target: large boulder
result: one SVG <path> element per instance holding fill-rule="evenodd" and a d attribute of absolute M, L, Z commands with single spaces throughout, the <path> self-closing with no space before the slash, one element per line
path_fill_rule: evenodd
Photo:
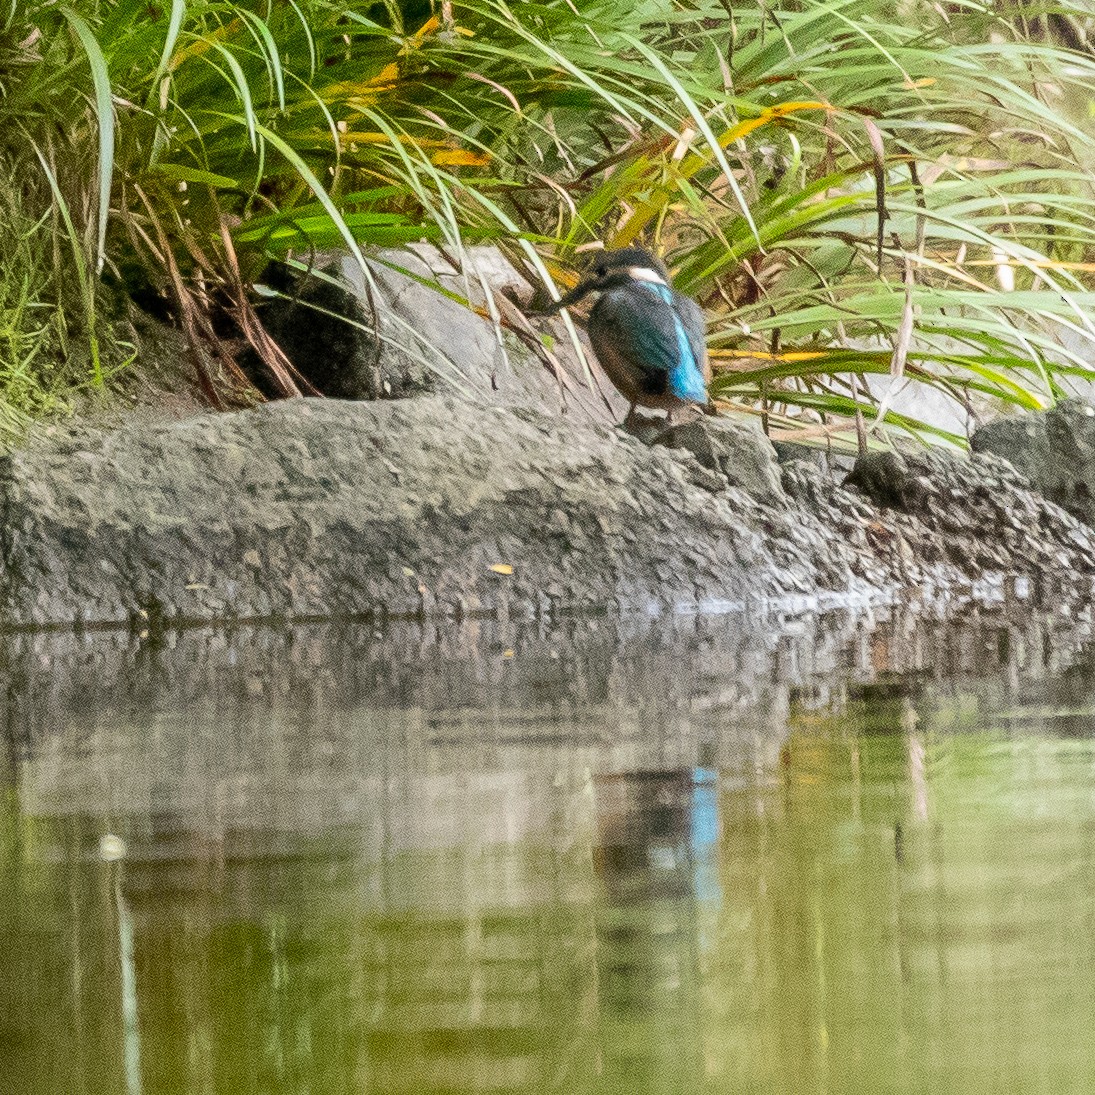
<path fill-rule="evenodd" d="M 1050 496 L 1040 497 L 1006 460 L 980 453 L 968 460 L 938 452 L 875 455 L 861 461 L 847 485 L 811 460 L 782 464 L 756 423 L 711 416 L 667 429 L 663 416 L 644 416 L 634 437 L 615 427 L 625 408 L 599 372 L 564 354 L 565 320 L 557 317 L 539 334 L 511 310 L 504 326 L 484 317 L 505 313 L 507 294 L 523 292 L 494 251 L 481 254 L 474 278 L 438 270 L 439 252 L 423 249 L 373 261 L 374 286 L 347 256 L 327 256 L 317 309 L 301 305 L 308 283 L 293 287 L 279 334 L 328 370 L 327 390 L 377 398 L 364 401 L 290 400 L 231 414 L 205 414 L 172 423 L 125 421 L 117 428 L 40 429 L 26 446 L 0 459 L 0 628 L 66 623 L 127 623 L 140 630 L 186 620 L 363 616 L 531 616 L 560 609 L 722 607 L 759 599 L 810 603 L 933 589 L 952 599 L 963 591 L 1025 575 L 1044 588 L 1090 597 L 1095 560 L 1095 533 L 1051 498 L 1090 521 L 1091 407 L 1066 404 L 1043 419 L 1020 420 L 1034 442 L 1010 455 Z M 421 282 L 428 274 L 479 304 L 478 315 Z M 370 293 L 378 307 L 382 341 L 373 339 Z M 350 312 L 357 326 L 322 316 L 330 311 Z"/>
<path fill-rule="evenodd" d="M 532 614 L 553 608 L 605 605 L 697 604 L 845 584 L 847 575 L 818 542 L 791 530 L 792 521 L 687 455 L 650 447 L 614 429 L 519 409 L 480 406 L 454 397 L 428 396 L 384 404 L 293 399 L 232 414 L 209 414 L 170 424 L 131 425 L 112 431 L 84 428 L 40 440 L 0 460 L 0 621 L 7 626 L 66 622 L 151 624 L 185 619 L 451 613 Z"/>
<path fill-rule="evenodd" d="M 567 402 L 564 389 L 584 386 L 583 370 L 570 368 L 564 377 L 553 376 L 549 358 L 536 335 L 523 342 L 502 322 L 502 311 L 513 317 L 512 300 L 530 298 L 533 289 L 495 247 L 467 248 L 462 273 L 437 248 L 423 245 L 400 250 L 383 250 L 367 257 L 368 275 L 354 256 L 342 250 L 313 255 L 308 274 L 273 265 L 267 275 L 267 296 L 259 308 L 264 325 L 298 371 L 323 395 L 342 399 L 396 399 L 431 392 L 488 397 L 493 401 L 561 409 Z M 248 367 L 258 387 L 268 396 L 280 394 L 265 369 L 254 357 Z M 494 318 L 485 296 L 491 292 Z M 598 418 L 611 418 L 602 406 Z M 460 302 L 469 299 L 473 311 Z"/>

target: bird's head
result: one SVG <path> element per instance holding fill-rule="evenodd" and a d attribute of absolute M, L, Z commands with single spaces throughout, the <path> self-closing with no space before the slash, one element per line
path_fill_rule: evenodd
<path fill-rule="evenodd" d="M 643 248 L 632 247 L 619 250 L 598 252 L 590 264 L 586 276 L 570 291 L 557 301 L 547 310 L 547 314 L 553 314 L 565 307 L 573 305 L 592 292 L 602 292 L 634 282 L 670 283 L 667 268 L 652 254 Z"/>

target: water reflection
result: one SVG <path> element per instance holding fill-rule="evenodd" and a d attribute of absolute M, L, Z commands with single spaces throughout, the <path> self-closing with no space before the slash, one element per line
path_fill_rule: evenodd
<path fill-rule="evenodd" d="M 1095 987 L 1095 666 L 1088 625 L 1003 610 L 954 624 L 908 614 L 785 619 L 569 620 L 558 625 L 192 630 L 153 645 L 111 634 L 22 636 L 8 641 L 0 794 L 0 1091 L 16 1093 L 622 1092 L 1075 1092 L 1095 1090 L 1095 1053 L 1087 1028 Z M 125 840 L 125 858 L 103 860 L 104 833 Z"/>

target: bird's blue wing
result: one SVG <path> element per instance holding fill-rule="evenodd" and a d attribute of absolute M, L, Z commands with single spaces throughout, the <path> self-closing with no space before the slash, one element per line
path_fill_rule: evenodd
<path fill-rule="evenodd" d="M 600 298 L 591 315 L 590 332 L 595 350 L 602 339 L 632 366 L 643 390 L 653 394 L 669 393 L 681 399 L 704 402 L 706 397 L 702 357 L 698 358 L 688 329 L 677 307 L 677 297 L 667 286 L 646 282 L 634 282 L 628 286 L 608 291 Z"/>
<path fill-rule="evenodd" d="M 693 299 L 674 292 L 674 304 L 683 325 L 695 359 L 705 380 L 710 380 L 710 373 L 706 341 L 706 319 L 700 306 Z"/>

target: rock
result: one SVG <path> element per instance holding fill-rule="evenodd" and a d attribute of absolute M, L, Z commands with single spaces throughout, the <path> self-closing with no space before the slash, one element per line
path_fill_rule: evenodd
<path fill-rule="evenodd" d="M 863 453 L 859 458 L 845 481 L 847 485 L 858 488 L 880 506 L 889 507 L 901 507 L 905 486 L 909 478 L 908 465 L 899 453 L 887 450 Z"/>
<path fill-rule="evenodd" d="M 812 447 L 796 442 L 776 442 L 772 444 L 780 464 L 800 460 L 810 462 L 823 471 L 828 470 L 827 454 L 821 449 Z"/>
<path fill-rule="evenodd" d="M 266 278 L 282 296 L 267 300 L 259 310 L 265 327 L 296 368 L 322 394 L 335 398 L 360 399 L 398 398 L 443 387 L 459 373 L 456 361 L 490 359 L 497 347 L 490 326 L 470 314 L 463 306 L 377 259 L 369 259 L 369 278 L 352 256 L 341 252 L 315 256 L 314 273 L 297 273 L 273 266 Z M 278 394 L 263 369 L 257 368 L 254 380 L 266 395 Z M 374 335 L 374 310 L 381 337 Z"/>
<path fill-rule="evenodd" d="M 424 370 L 407 370 L 384 354 L 373 331 L 372 306 L 362 272 L 353 264 L 333 257 L 317 261 L 316 274 L 291 277 L 280 267 L 272 267 L 266 277 L 272 288 L 286 296 L 265 301 L 258 310 L 263 324 L 298 372 L 320 393 L 338 399 L 376 399 L 430 388 L 430 378 Z M 253 355 L 246 358 L 243 364 L 260 391 L 270 398 L 281 394 L 265 366 Z M 378 300 L 378 311 L 385 302 Z"/>
<path fill-rule="evenodd" d="M 1007 460 L 1041 493 L 1089 525 L 1095 525 L 1095 498 L 1092 493 L 1092 485 L 1095 481 L 1095 407 L 1081 399 L 1065 399 L 1047 412 L 999 419 L 979 429 L 970 441 L 975 452 L 992 453 Z"/>
<path fill-rule="evenodd" d="M 782 465 L 798 461 L 807 461 L 822 471 L 833 475 L 848 474 L 854 466 L 856 457 L 845 453 L 829 451 L 823 448 L 812 446 L 799 442 L 774 441 L 773 445 L 778 461 Z"/>
<path fill-rule="evenodd" d="M 282 296 L 265 299 L 260 310 L 263 324 L 294 365 L 323 395 L 345 399 L 401 398 L 431 392 L 480 396 L 512 405 L 563 408 L 566 380 L 552 375 L 545 360 L 507 331 L 426 283 L 433 281 L 487 313 L 484 284 L 503 308 L 506 296 L 528 296 L 532 289 L 495 248 L 467 248 L 468 279 L 459 274 L 436 248 L 424 246 L 398 251 L 382 251 L 368 258 L 369 279 L 354 257 L 342 251 L 316 255 L 313 274 L 295 274 L 283 267 L 270 267 L 266 279 Z M 252 357 L 248 367 L 259 389 L 269 396 L 279 394 L 264 367 Z M 380 344 L 372 332 L 374 306 L 379 320 Z"/>
<path fill-rule="evenodd" d="M 1010 463 L 989 455 L 966 459 L 933 450 L 875 462 L 877 474 L 860 478 L 889 503 L 885 509 L 801 460 L 783 467 L 783 486 L 773 490 L 771 448 L 754 428 L 729 421 L 680 431 L 690 448 L 649 447 L 614 428 L 520 407 L 487 407 L 454 397 L 428 395 L 409 401 L 288 400 L 231 414 L 207 414 L 179 422 L 43 431 L 33 443 L 0 459 L 0 627 L 52 624 L 126 624 L 141 632 L 188 620 L 368 616 L 524 618 L 563 609 L 690 607 L 805 596 L 872 596 L 912 585 L 953 589 L 993 568 L 1001 575 L 1034 577 L 1042 589 L 1086 589 L 1095 566 L 1095 532 L 1029 489 Z"/>
<path fill-rule="evenodd" d="M 990 453 L 961 454 L 941 448 L 869 455 L 861 459 L 847 482 L 885 507 L 870 524 L 882 523 L 902 533 L 918 569 L 941 563 L 977 580 L 993 575 L 1045 577 L 1058 588 L 1088 588 L 1095 569 L 1095 530 L 1079 523 L 1061 507 L 1030 490 L 1028 481 L 1005 459 Z"/>
<path fill-rule="evenodd" d="M 756 420 L 721 417 L 705 417 L 662 430 L 655 440 L 656 444 L 691 453 L 702 466 L 715 472 L 731 484 L 749 492 L 759 498 L 783 502 L 785 497 L 775 450 Z"/>
<path fill-rule="evenodd" d="M 817 582 L 818 568 L 808 551 L 789 561 L 768 550 L 759 532 L 764 510 L 745 493 L 727 486 L 717 495 L 690 482 L 684 462 L 668 449 L 646 447 L 613 429 L 435 395 L 386 404 L 292 399 L 240 412 L 106 431 L 89 428 L 35 443 L 0 460 L 0 619 L 6 627 L 50 623 L 128 623 L 139 629 L 190 619 L 361 615 L 534 614 L 550 609 L 614 604 L 635 607 L 770 595 Z"/>

